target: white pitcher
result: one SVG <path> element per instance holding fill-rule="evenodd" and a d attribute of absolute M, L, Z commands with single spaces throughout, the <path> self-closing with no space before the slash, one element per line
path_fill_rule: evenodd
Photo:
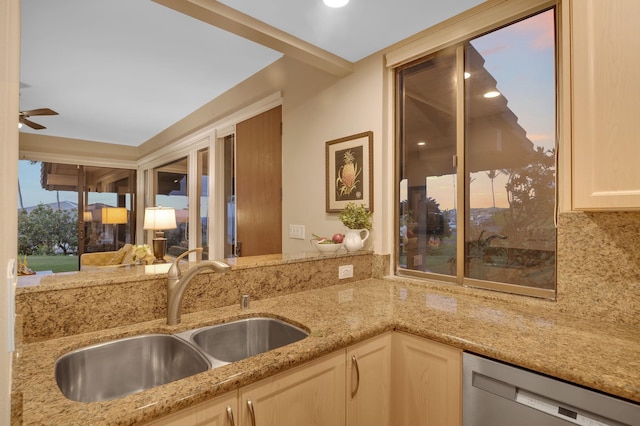
<path fill-rule="evenodd" d="M 369 230 L 365 229 L 349 229 L 346 233 L 343 242 L 345 248 L 350 252 L 359 250 L 363 248 L 365 242 L 369 236 Z"/>

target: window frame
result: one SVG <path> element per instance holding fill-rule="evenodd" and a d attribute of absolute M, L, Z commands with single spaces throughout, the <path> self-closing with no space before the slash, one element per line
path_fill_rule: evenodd
<path fill-rule="evenodd" d="M 195 136 L 166 149 L 171 153 L 161 151 L 152 156 L 147 157 L 139 166 L 139 175 L 138 185 L 143 188 L 144 197 L 138 197 L 142 204 L 139 211 L 143 212 L 146 207 L 156 207 L 157 168 L 185 158 L 187 165 L 187 197 L 189 209 L 189 216 L 187 228 L 188 251 L 200 246 L 202 242 L 198 233 L 199 229 L 198 224 L 200 212 L 200 189 L 198 185 L 199 177 L 199 158 L 200 152 L 206 150 L 211 154 L 211 141 L 213 137 L 211 132 L 203 134 L 197 133 Z M 144 231 L 141 226 L 136 240 L 149 244 L 153 238 L 153 230 Z M 190 261 L 194 261 L 202 257 L 196 253 L 190 253 L 189 257 Z M 207 168 L 211 170 L 210 157 Z M 206 246 L 210 246 L 209 241 Z"/>
<path fill-rule="evenodd" d="M 563 16 L 560 2 L 529 0 L 515 6 L 502 5 L 471 16 L 463 16 L 456 19 L 468 25 L 450 25 L 458 29 L 445 28 L 437 28 L 434 32 L 416 40 L 408 45 L 390 52 L 386 54 L 387 66 L 391 73 L 394 93 L 392 98 L 394 103 L 393 125 L 394 131 L 394 157 L 395 177 L 394 198 L 393 269 L 395 275 L 441 281 L 458 285 L 555 300 L 557 295 L 557 237 L 556 241 L 556 283 L 552 290 L 505 283 L 481 280 L 465 277 L 465 262 L 456 262 L 456 275 L 445 275 L 408 269 L 400 267 L 400 247 L 397 230 L 400 224 L 400 193 L 399 186 L 403 164 L 401 145 L 402 136 L 401 119 L 402 111 L 401 72 L 416 65 L 429 60 L 435 53 L 453 48 L 456 52 L 456 150 L 456 186 L 463 189 L 456 192 L 456 205 L 465 207 L 456 210 L 456 224 L 464 224 L 468 202 L 468 178 L 465 163 L 465 131 L 464 118 L 465 110 L 464 71 L 464 54 L 465 44 L 473 39 L 554 8 L 556 37 L 555 44 L 556 140 L 555 155 L 556 206 L 554 212 L 556 224 L 560 202 L 559 195 L 561 177 L 560 172 L 561 166 L 558 161 L 559 143 L 562 133 L 559 125 L 563 113 L 561 97 L 565 94 L 562 83 L 563 70 L 562 47 L 566 43 L 563 37 L 562 28 Z M 456 259 L 465 259 L 465 232 L 456 232 Z"/>

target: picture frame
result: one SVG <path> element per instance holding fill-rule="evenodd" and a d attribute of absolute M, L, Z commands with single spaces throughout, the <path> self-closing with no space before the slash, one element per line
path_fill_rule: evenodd
<path fill-rule="evenodd" d="M 364 204 L 369 211 L 373 212 L 373 131 L 369 131 L 326 142 L 326 212 L 341 212 L 345 208 L 347 203 L 352 202 L 358 204 Z"/>

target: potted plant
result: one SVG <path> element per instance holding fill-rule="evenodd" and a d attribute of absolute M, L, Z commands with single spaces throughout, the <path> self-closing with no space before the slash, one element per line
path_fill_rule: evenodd
<path fill-rule="evenodd" d="M 372 214 L 363 204 L 357 205 L 349 201 L 346 205 L 344 210 L 339 213 L 339 218 L 345 226 L 350 229 L 346 233 L 343 241 L 345 248 L 349 251 L 356 251 L 361 249 L 369 236 L 369 232 L 372 226 Z"/>

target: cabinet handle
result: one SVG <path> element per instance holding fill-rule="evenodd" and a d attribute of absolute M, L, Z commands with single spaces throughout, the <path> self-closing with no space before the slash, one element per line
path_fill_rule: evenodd
<path fill-rule="evenodd" d="M 227 418 L 229 426 L 235 426 L 233 411 L 231 406 L 227 406 L 226 409 L 227 414 Z"/>
<path fill-rule="evenodd" d="M 351 396 L 353 399 L 356 395 L 358 391 L 360 382 L 360 377 L 359 368 L 356 356 L 354 355 L 353 354 L 351 361 L 352 361 L 352 365 L 356 372 L 356 385 L 355 389 L 351 391 Z"/>
<path fill-rule="evenodd" d="M 251 419 L 251 424 L 252 426 L 256 426 L 255 414 L 253 404 L 251 400 L 249 398 L 247 401 L 247 404 L 249 412 Z"/>

